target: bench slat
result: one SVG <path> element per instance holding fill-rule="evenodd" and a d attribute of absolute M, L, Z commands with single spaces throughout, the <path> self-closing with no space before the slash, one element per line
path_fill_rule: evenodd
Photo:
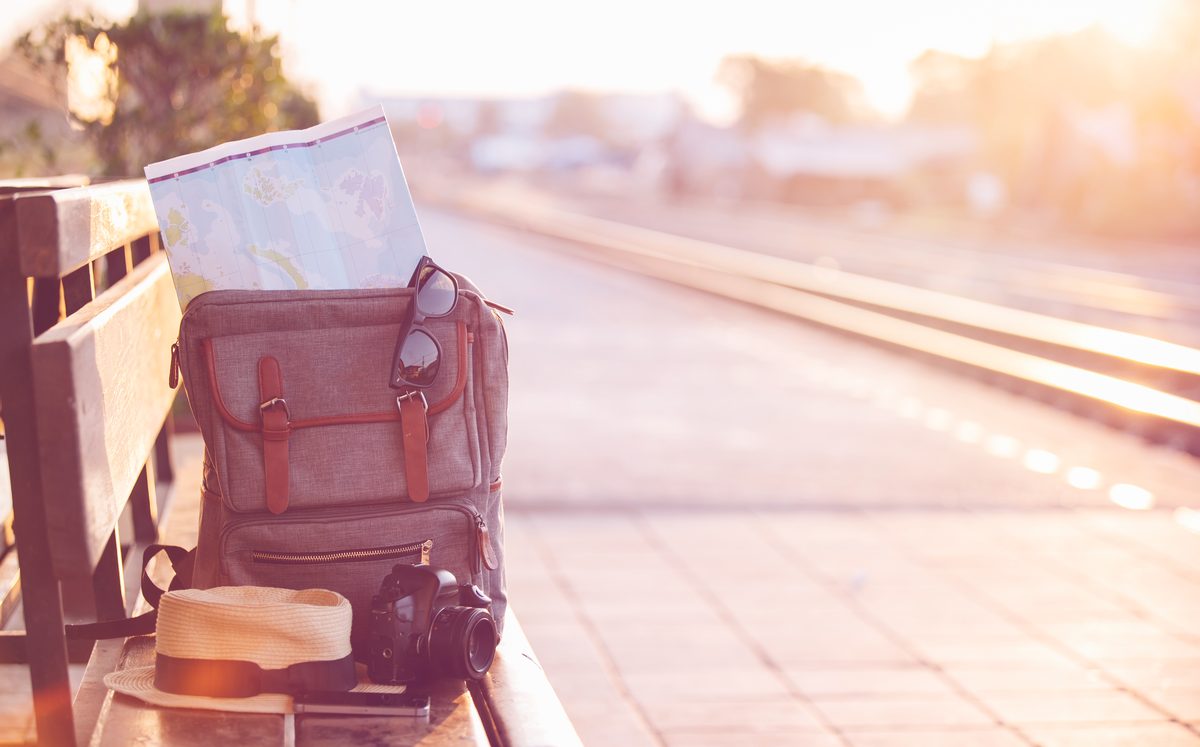
<path fill-rule="evenodd" d="M 168 744 L 174 747 L 198 747 L 219 744 L 239 745 L 280 744 L 285 726 L 283 716 L 266 714 L 243 714 L 153 707 L 126 696 L 109 693 L 99 682 L 101 675 L 97 673 L 90 677 L 86 699 L 88 709 L 99 712 L 98 738 L 92 741 L 104 745 L 142 744 Z M 461 683 L 445 680 L 434 685 L 430 718 L 297 715 L 295 719 L 295 744 L 299 747 L 341 747 L 348 744 L 372 745 L 377 744 L 400 745 L 435 744 L 439 747 L 483 747 L 488 744 L 487 735 L 472 704 L 471 694 L 462 690 Z M 154 640 L 147 636 L 126 641 L 117 669 L 152 665 L 154 661 Z"/>
<path fill-rule="evenodd" d="M 487 747 L 489 743 L 487 734 L 472 703 L 472 695 L 463 689 L 460 682 L 445 680 L 432 684 L 430 714 L 428 719 L 408 717 L 379 717 L 300 715 L 296 717 L 296 747 L 342 747 L 347 744 L 368 745 L 435 745 L 439 747 Z"/>
<path fill-rule="evenodd" d="M 171 344 L 179 331 L 180 311 L 165 256 L 160 254 L 147 260 L 107 291 L 36 339 L 32 350 L 36 412 L 44 494 L 53 497 L 54 509 L 47 518 L 55 570 L 60 579 L 91 574 L 131 491 L 153 449 L 158 432 L 176 395 L 167 383 Z"/>
<path fill-rule="evenodd" d="M 116 248 L 157 230 L 157 222 L 148 187 L 144 180 L 124 180 L 107 184 L 66 189 L 29 195 L 18 194 L 13 197 L 16 214 L 19 267 L 27 277 L 59 278 Z"/>
<path fill-rule="evenodd" d="M 93 737 L 93 743 L 104 745 L 170 745 L 177 747 L 220 745 L 284 745 L 283 718 L 267 714 L 252 714 L 150 707 L 135 698 L 109 693 L 110 699 L 101 706 L 99 733 Z M 124 647 L 118 669 L 134 668 L 154 665 L 154 638 L 141 637 L 129 640 Z"/>
<path fill-rule="evenodd" d="M 64 175 L 61 176 L 18 178 L 0 180 L 0 196 L 29 191 L 58 189 L 83 186 L 87 185 L 91 180 L 85 175 Z"/>

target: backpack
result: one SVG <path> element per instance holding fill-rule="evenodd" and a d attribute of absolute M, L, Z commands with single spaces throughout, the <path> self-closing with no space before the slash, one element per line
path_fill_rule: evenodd
<path fill-rule="evenodd" d="M 498 630 L 502 629 L 506 600 L 503 560 L 503 516 L 500 468 L 507 440 L 507 341 L 500 317 L 471 282 L 459 275 L 459 301 L 450 315 L 422 322 L 443 349 L 437 380 L 429 389 L 407 395 L 388 386 L 397 335 L 415 291 L 408 288 L 313 291 L 216 290 L 195 297 L 184 313 L 173 355 L 172 386 L 180 373 L 205 445 L 202 506 L 197 547 L 190 557 L 171 551 L 178 586 L 260 585 L 295 589 L 326 588 L 348 597 L 354 609 L 353 644 L 360 646 L 369 622 L 371 599 L 394 564 L 425 562 L 451 570 L 460 584 L 473 583 L 490 596 Z M 152 606 L 160 593 L 143 577 L 143 587 Z M 145 558 L 164 548 L 152 545 Z"/>

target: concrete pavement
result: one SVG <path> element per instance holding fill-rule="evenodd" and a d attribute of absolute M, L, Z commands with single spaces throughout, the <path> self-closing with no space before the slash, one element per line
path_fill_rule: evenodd
<path fill-rule="evenodd" d="M 1115 510 L 1037 511 L 705 511 L 686 516 L 676 511 L 621 509 L 605 512 L 510 511 L 507 542 L 513 604 L 586 743 L 620 745 L 794 744 L 799 745 L 1200 745 L 1200 538 L 1182 531 L 1166 513 L 1117 514 Z"/>
<path fill-rule="evenodd" d="M 480 282 L 496 299 L 519 309 L 508 328 L 511 345 L 510 451 L 505 466 L 508 564 L 513 604 L 585 742 L 598 745 L 983 745 L 1200 745 L 1200 536 L 1185 528 L 1200 482 L 1196 461 L 1031 401 L 751 309 L 580 262 L 570 248 L 425 210 L 422 218 L 434 256 Z"/>

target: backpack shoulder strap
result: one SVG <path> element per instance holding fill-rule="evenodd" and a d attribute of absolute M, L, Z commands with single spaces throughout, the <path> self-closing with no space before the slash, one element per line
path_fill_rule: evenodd
<path fill-rule="evenodd" d="M 153 609 L 137 617 L 64 626 L 66 637 L 70 639 L 90 639 L 94 640 L 120 638 L 137 635 L 147 635 L 155 632 L 158 604 L 165 591 L 156 585 L 148 573 L 148 566 L 152 558 L 160 552 L 165 552 L 175 573 L 169 585 L 169 590 L 187 589 L 192 587 L 195 556 L 195 549 L 187 550 L 181 546 L 153 544 L 147 547 L 143 554 L 143 565 L 141 579 L 142 596 Z"/>

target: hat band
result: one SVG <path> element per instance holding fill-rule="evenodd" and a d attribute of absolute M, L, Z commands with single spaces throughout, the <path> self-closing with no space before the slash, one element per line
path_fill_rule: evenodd
<path fill-rule="evenodd" d="M 302 692 L 331 691 L 347 691 L 356 686 L 358 682 L 352 653 L 338 660 L 300 662 L 281 669 L 264 669 L 251 661 L 179 658 L 157 653 L 155 668 L 155 687 L 161 691 L 183 695 L 243 698 L 265 693 L 295 694 Z"/>

